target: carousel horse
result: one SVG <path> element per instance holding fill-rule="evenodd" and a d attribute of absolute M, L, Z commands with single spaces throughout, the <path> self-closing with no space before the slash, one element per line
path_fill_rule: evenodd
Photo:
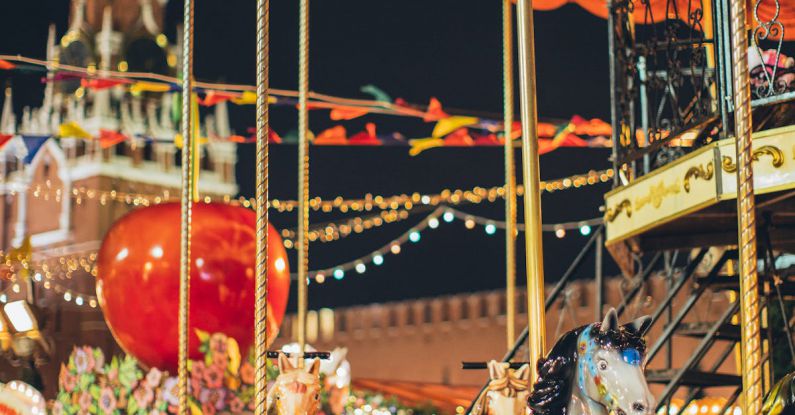
<path fill-rule="evenodd" d="M 786 375 L 774 385 L 768 394 L 763 404 L 761 414 L 766 415 L 795 415 L 795 372 Z"/>
<path fill-rule="evenodd" d="M 319 410 L 321 386 L 319 380 L 320 361 L 316 360 L 306 369 L 295 367 L 284 353 L 280 353 L 278 359 L 278 365 L 280 373 L 268 393 L 267 404 L 269 414 L 288 415 L 313 415 Z"/>
<path fill-rule="evenodd" d="M 0 384 L 0 415 L 46 415 L 46 401 L 40 392 L 31 386 L 23 382 L 14 380 L 4 385 Z"/>
<path fill-rule="evenodd" d="M 537 415 L 653 415 L 656 404 L 644 377 L 645 342 L 641 336 L 652 322 L 649 316 L 642 317 L 624 326 L 619 325 L 615 310 L 611 309 L 602 322 L 584 326 L 570 331 L 561 337 L 546 357 L 538 360 L 538 378 L 528 400 L 531 413 Z"/>
<path fill-rule="evenodd" d="M 527 411 L 526 401 L 528 396 L 528 387 L 530 367 L 527 363 L 516 370 L 510 369 L 510 364 L 506 362 L 499 362 L 492 360 L 487 363 L 490 379 L 485 391 L 480 396 L 473 410 L 472 415 L 525 415 Z"/>

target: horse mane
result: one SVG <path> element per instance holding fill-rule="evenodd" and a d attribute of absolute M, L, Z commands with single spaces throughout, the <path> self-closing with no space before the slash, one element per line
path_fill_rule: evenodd
<path fill-rule="evenodd" d="M 528 405 L 534 415 L 566 415 L 571 397 L 577 369 L 579 336 L 589 326 L 585 325 L 575 329 L 562 336 L 556 343 L 545 358 L 541 358 L 537 363 L 537 379 L 528 398 Z M 628 326 L 621 326 L 616 330 L 600 331 L 601 323 L 595 323 L 590 335 L 604 348 L 611 348 L 621 351 L 631 348 L 637 349 L 639 353 L 644 354 L 646 345 L 642 337 L 638 333 Z"/>

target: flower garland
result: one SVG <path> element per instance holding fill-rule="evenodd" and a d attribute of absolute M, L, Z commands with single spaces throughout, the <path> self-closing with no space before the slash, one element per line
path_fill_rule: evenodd
<path fill-rule="evenodd" d="M 59 376 L 59 390 L 55 400 L 49 403 L 50 411 L 53 415 L 74 415 L 81 414 L 104 415 L 166 415 L 177 414 L 179 404 L 177 378 L 155 368 L 144 371 L 133 356 L 113 357 L 108 363 L 101 349 L 84 346 L 75 347 L 66 364 L 62 364 Z M 237 414 L 253 415 L 254 405 L 254 355 L 250 352 L 243 361 L 237 341 L 220 333 L 211 334 L 197 330 L 203 359 L 189 361 L 190 410 L 193 415 Z M 345 405 L 343 415 L 428 415 L 438 413 L 434 408 L 428 407 L 413 408 L 402 405 L 395 399 L 383 395 L 354 391 Z M 328 393 L 322 393 L 320 415 L 332 415 L 328 401 Z M 269 359 L 267 369 L 267 378 L 270 384 L 278 375 L 278 369 Z"/>

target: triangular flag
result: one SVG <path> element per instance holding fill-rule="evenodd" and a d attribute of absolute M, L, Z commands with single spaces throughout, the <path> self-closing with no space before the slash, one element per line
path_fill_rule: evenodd
<path fill-rule="evenodd" d="M 346 136 L 346 131 L 345 127 L 341 126 L 336 126 L 325 130 L 318 134 L 313 143 L 315 145 L 344 145 L 348 144 Z"/>
<path fill-rule="evenodd" d="M 82 128 L 77 122 L 73 121 L 68 122 L 64 123 L 59 126 L 59 137 L 73 138 L 90 139 L 93 137 L 89 133 Z"/>
<path fill-rule="evenodd" d="M 345 120 L 349 120 L 354 119 L 360 117 L 369 113 L 368 109 L 357 107 L 351 107 L 342 106 L 334 108 L 330 111 L 330 119 L 336 121 Z"/>
<path fill-rule="evenodd" d="M 81 81 L 81 86 L 85 88 L 96 90 L 100 90 L 110 88 L 118 85 L 127 84 L 131 83 L 131 81 L 123 79 L 110 79 L 106 78 L 88 79 L 83 78 Z"/>
<path fill-rule="evenodd" d="M 490 133 L 492 134 L 480 135 L 476 135 L 474 141 L 474 146 L 497 146 L 502 144 L 501 141 L 497 138 L 496 134 Z"/>
<path fill-rule="evenodd" d="M 24 143 L 27 150 L 27 154 L 23 161 L 26 164 L 30 164 L 35 156 L 41 148 L 44 143 L 51 137 L 49 136 L 24 136 L 23 134 L 22 138 Z"/>
<path fill-rule="evenodd" d="M 13 136 L 12 134 L 0 134 L 0 149 L 1 149 L 10 141 Z"/>
<path fill-rule="evenodd" d="M 101 148 L 106 149 L 111 147 L 125 141 L 129 138 L 123 134 L 116 131 L 108 130 L 104 129 L 100 129 L 99 139 Z"/>
<path fill-rule="evenodd" d="M 389 103 L 392 102 L 391 97 L 382 90 L 374 85 L 369 84 L 360 88 L 360 92 L 366 93 L 373 96 L 376 102 L 377 101 Z"/>
<path fill-rule="evenodd" d="M 0 59 L 0 70 L 11 70 L 17 67 L 16 66 L 16 65 L 6 60 L 4 60 Z"/>
<path fill-rule="evenodd" d="M 231 99 L 240 97 L 242 94 L 229 93 L 227 92 L 210 90 L 206 93 L 204 98 L 198 100 L 198 103 L 203 106 L 212 106 L 217 104 Z"/>
<path fill-rule="evenodd" d="M 440 138 L 435 138 L 430 138 L 414 139 L 408 140 L 411 147 L 409 151 L 409 156 L 415 156 L 426 150 L 431 148 L 440 147 L 444 146 L 444 140 Z"/>
<path fill-rule="evenodd" d="M 438 121 L 432 133 L 432 137 L 439 138 L 443 137 L 460 128 L 479 123 L 479 118 L 475 117 L 461 116 L 452 116 Z"/>
<path fill-rule="evenodd" d="M 230 99 L 232 102 L 239 105 L 249 105 L 256 104 L 257 94 L 251 91 L 243 91 L 243 93 L 239 96 Z"/>
<path fill-rule="evenodd" d="M 349 145 L 380 145 L 381 141 L 377 138 L 376 133 L 376 127 L 374 123 L 367 123 L 365 131 L 355 134 L 348 139 Z"/>
<path fill-rule="evenodd" d="M 423 118 L 424 121 L 427 122 L 437 121 L 441 119 L 448 118 L 449 114 L 445 113 L 442 108 L 440 101 L 434 97 L 431 97 L 429 105 Z"/>
<path fill-rule="evenodd" d="M 139 81 L 130 86 L 130 92 L 134 94 L 139 94 L 143 92 L 169 92 L 173 87 L 169 84 L 165 83 L 160 83 L 144 81 Z"/>
<path fill-rule="evenodd" d="M 444 140 L 444 146 L 474 146 L 474 141 L 466 128 L 461 128 L 446 136 Z"/>

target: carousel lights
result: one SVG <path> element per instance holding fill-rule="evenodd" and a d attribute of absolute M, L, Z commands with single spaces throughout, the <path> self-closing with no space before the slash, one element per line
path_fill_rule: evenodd
<path fill-rule="evenodd" d="M 372 262 L 376 265 L 379 266 L 383 264 L 384 260 L 383 256 L 380 253 L 375 255 L 374 254 Z"/>
<path fill-rule="evenodd" d="M 319 284 L 323 284 L 325 281 L 325 274 L 321 273 L 317 273 L 315 276 L 315 281 Z"/>
<path fill-rule="evenodd" d="M 448 223 L 452 222 L 455 218 L 455 217 L 454 213 L 448 210 L 443 215 L 443 220 Z"/>
<path fill-rule="evenodd" d="M 428 220 L 428 224 L 431 229 L 436 229 L 439 225 L 439 221 L 436 217 L 432 217 Z"/>
<path fill-rule="evenodd" d="M 491 235 L 495 234 L 496 232 L 496 226 L 492 223 L 490 223 L 485 226 L 485 230 L 486 234 Z"/>
<path fill-rule="evenodd" d="M 362 262 L 360 262 L 355 265 L 355 269 L 357 273 L 362 274 L 366 271 L 366 265 Z"/>
<path fill-rule="evenodd" d="M 344 278 L 345 274 L 344 270 L 340 269 L 342 268 L 338 268 L 336 269 L 335 269 L 333 274 L 335 279 L 337 280 L 341 280 Z"/>
<path fill-rule="evenodd" d="M 416 243 L 420 241 L 421 237 L 421 235 L 419 231 L 412 231 L 409 235 L 409 239 L 411 242 Z"/>
<path fill-rule="evenodd" d="M 395 255 L 399 254 L 401 252 L 401 248 L 400 244 L 397 243 L 393 243 L 390 247 L 390 252 Z"/>
<path fill-rule="evenodd" d="M 586 236 L 590 234 L 592 229 L 591 228 L 588 224 L 584 223 L 582 223 L 579 229 L 581 234 L 581 235 Z"/>
<path fill-rule="evenodd" d="M 562 227 L 557 227 L 554 232 L 555 232 L 555 236 L 560 239 L 564 238 L 566 234 L 566 230 Z"/>

